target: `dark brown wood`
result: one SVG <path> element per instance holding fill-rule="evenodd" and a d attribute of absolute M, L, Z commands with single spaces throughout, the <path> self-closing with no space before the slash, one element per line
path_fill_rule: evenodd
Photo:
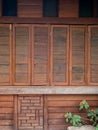
<path fill-rule="evenodd" d="M 29 24 L 30 23 L 35 24 L 33 23 L 40 24 L 64 24 L 71 25 L 69 24 L 74 25 L 97 25 L 98 23 L 98 18 L 25 18 L 11 17 L 1 17 L 0 19 L 0 23 L 25 23 Z"/>
<path fill-rule="evenodd" d="M 59 0 L 59 17 L 79 17 L 79 1 L 77 0 Z"/>
<path fill-rule="evenodd" d="M 17 130 L 18 128 L 18 123 L 16 122 L 18 122 L 17 118 L 18 114 L 18 96 L 16 94 L 14 97 L 14 130 Z"/>
<path fill-rule="evenodd" d="M 30 18 L 38 17 L 42 17 L 43 13 L 43 7 L 42 9 L 43 1 L 41 0 L 31 0 L 33 1 L 27 0 L 18 0 L 18 17 L 26 17 L 28 18 L 32 17 Z"/>

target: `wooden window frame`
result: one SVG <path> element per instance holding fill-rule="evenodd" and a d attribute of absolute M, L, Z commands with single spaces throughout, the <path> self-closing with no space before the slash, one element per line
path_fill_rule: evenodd
<path fill-rule="evenodd" d="M 31 57 L 31 47 L 30 49 L 31 43 L 31 25 L 27 24 L 14 24 L 13 27 L 13 85 L 18 85 L 22 86 L 23 85 L 30 85 L 31 75 L 31 65 L 30 61 Z M 19 83 L 15 81 L 15 74 L 16 64 L 14 63 L 16 63 L 15 59 L 16 55 L 15 56 L 16 53 L 15 48 L 16 50 L 15 43 L 15 28 L 18 27 L 28 27 L 29 31 L 29 37 L 28 50 L 28 59 L 27 66 L 28 64 L 28 69 L 27 74 L 28 72 L 28 76 L 27 79 L 28 77 L 28 82 L 26 83 L 21 82 L 21 84 L 19 81 Z"/>
<path fill-rule="evenodd" d="M 9 85 L 7 86 L 12 85 L 12 77 L 13 73 L 12 68 L 12 54 L 13 56 L 12 49 L 12 26 L 13 25 L 9 24 L 4 25 L 6 24 L 0 24 L 0 28 L 1 27 L 5 26 L 3 27 L 9 27 L 9 58 L 10 62 L 9 67 L 9 83 L 0 83 L 0 87 L 2 85 Z"/>
<path fill-rule="evenodd" d="M 70 28 L 70 58 L 68 59 L 70 59 L 69 63 L 70 61 L 69 65 L 70 63 L 69 68 L 70 68 L 69 71 L 70 74 L 69 79 L 70 80 L 69 84 L 72 86 L 75 86 L 73 85 L 78 86 L 79 85 L 80 86 L 84 85 L 88 85 L 88 81 L 87 77 L 88 69 L 87 70 L 88 66 L 88 57 L 87 56 L 88 52 L 87 54 L 88 49 L 87 51 L 88 46 L 87 41 L 87 26 L 83 25 L 84 26 L 80 25 L 82 26 L 76 25 L 78 26 L 74 25 L 71 25 Z M 84 45 L 85 43 L 84 48 L 84 82 L 82 83 L 72 83 L 72 28 L 81 28 L 81 27 L 85 29 L 85 38 Z"/>
<path fill-rule="evenodd" d="M 96 83 L 91 82 L 91 78 L 90 80 L 91 76 L 91 70 L 90 65 L 91 67 L 90 63 L 91 65 L 91 28 L 98 28 L 98 25 L 91 25 L 93 26 L 88 26 L 88 84 L 91 85 L 98 86 L 98 82 Z"/>
<path fill-rule="evenodd" d="M 50 46 L 49 48 L 50 44 L 49 46 L 50 40 L 49 41 L 50 35 L 50 29 L 49 25 L 33 24 L 32 25 L 32 44 L 31 49 L 32 47 L 32 51 L 31 58 L 32 56 L 31 60 L 32 58 L 31 62 L 32 61 L 31 65 L 32 67 L 31 72 L 32 72 L 31 76 L 32 74 L 31 79 L 32 79 L 31 84 L 34 85 L 46 85 L 44 86 L 49 85 L 49 76 L 50 78 L 49 73 L 50 69 L 49 65 L 50 67 L 49 63 L 49 59 L 50 49 L 49 50 Z M 34 77 L 33 79 L 34 75 L 34 50 L 35 52 L 34 47 L 34 27 L 47 27 L 48 29 L 48 44 L 47 42 L 48 46 L 48 55 L 47 68 L 47 82 L 35 82 Z"/>
<path fill-rule="evenodd" d="M 68 68 L 69 64 L 69 26 L 67 25 L 51 25 L 51 33 L 50 31 L 51 35 L 50 33 L 51 38 L 50 47 L 50 84 L 53 85 L 58 85 L 56 86 L 64 85 L 62 86 L 67 85 L 68 85 L 68 81 L 69 73 L 67 72 L 69 72 Z M 65 49 L 66 53 L 66 59 L 65 59 L 67 64 L 66 65 L 66 72 L 65 73 L 66 77 L 65 82 L 54 82 L 53 79 L 53 28 L 55 27 L 65 27 L 67 30 L 67 34 L 66 32 L 67 37 L 66 50 Z"/>

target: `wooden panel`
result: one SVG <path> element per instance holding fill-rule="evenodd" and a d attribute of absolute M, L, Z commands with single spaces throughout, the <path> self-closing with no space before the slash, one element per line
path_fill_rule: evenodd
<path fill-rule="evenodd" d="M 51 78 L 52 84 L 62 85 L 67 84 L 68 80 L 67 82 L 68 78 L 68 37 L 69 33 L 68 35 L 68 30 L 67 26 L 52 26 L 51 43 L 52 44 L 51 47 L 51 55 L 52 59 L 51 64 Z"/>
<path fill-rule="evenodd" d="M 48 123 L 47 121 L 48 126 L 48 130 L 66 130 L 68 125 L 65 121 L 64 116 L 65 113 L 70 111 L 70 112 L 82 115 L 84 115 L 85 118 L 85 113 L 84 111 L 80 112 L 79 109 L 79 103 L 82 99 L 86 99 L 92 108 L 94 107 L 98 107 L 98 95 L 62 95 L 64 96 L 60 95 L 51 95 L 47 96 L 47 100 L 46 103 L 47 109 L 46 107 L 48 116 L 47 118 L 49 119 L 47 119 Z"/>
<path fill-rule="evenodd" d="M 34 17 L 32 18 L 37 17 L 42 17 L 43 12 L 42 11 L 43 9 L 42 4 L 42 0 L 31 0 L 33 1 L 29 0 L 18 0 L 18 17 Z"/>
<path fill-rule="evenodd" d="M 29 84 L 30 80 L 29 82 L 30 78 L 30 74 L 29 67 L 30 69 L 29 63 L 29 59 L 30 55 L 29 57 L 30 49 L 29 51 L 30 43 L 30 37 L 29 39 L 30 33 L 30 29 L 28 25 L 15 25 L 14 28 L 14 43 L 15 41 L 14 46 L 14 63 L 15 61 L 14 66 L 14 84 Z"/>
<path fill-rule="evenodd" d="M 32 80 L 33 84 L 47 84 L 49 83 L 48 78 L 49 70 L 48 70 L 49 68 L 48 63 L 49 57 L 48 59 L 49 51 L 49 33 L 48 35 L 49 31 L 48 26 L 38 25 L 39 26 L 34 26 L 33 29 L 33 40 L 34 38 L 33 49 L 35 50 L 32 50 L 33 54 L 33 58 L 31 59 L 33 59 L 32 68 L 35 68 L 33 69 L 32 70 Z"/>
<path fill-rule="evenodd" d="M 0 84 L 10 84 L 10 46 L 11 48 L 10 43 L 10 25 L 0 25 Z"/>
<path fill-rule="evenodd" d="M 85 60 L 86 56 L 85 57 L 86 52 L 86 48 L 85 50 L 86 44 L 86 28 L 84 27 L 71 27 L 70 35 L 71 45 L 70 44 L 71 50 L 70 61 L 71 65 L 70 76 L 71 76 L 70 80 L 71 84 L 73 84 L 80 85 L 85 84 L 86 77 L 85 76 L 85 62 L 86 64 Z"/>
<path fill-rule="evenodd" d="M 14 100 L 13 96 L 9 96 L 3 95 L 4 96 L 0 96 L 0 129 L 5 130 L 13 130 L 14 126 L 13 121 L 13 113 L 14 107 L 13 109 L 14 105 Z"/>
<path fill-rule="evenodd" d="M 43 96 L 39 95 L 35 96 L 37 95 L 29 96 L 21 96 L 21 94 L 18 98 L 18 126 L 19 128 L 17 129 L 22 130 L 32 130 L 30 129 L 39 130 L 43 130 Z"/>
<path fill-rule="evenodd" d="M 89 55 L 90 55 L 89 60 L 89 64 L 90 68 L 89 66 L 90 72 L 89 73 L 90 77 L 89 81 L 90 80 L 89 82 L 93 84 L 98 84 L 98 26 L 94 27 L 93 26 L 89 28 L 89 36 L 90 34 L 89 39 L 89 49 L 90 47 L 89 52 L 90 52 Z"/>
<path fill-rule="evenodd" d="M 78 16 L 79 10 L 78 12 L 79 7 L 79 3 L 78 2 L 80 1 L 76 0 L 59 0 L 59 17 L 78 17 Z"/>

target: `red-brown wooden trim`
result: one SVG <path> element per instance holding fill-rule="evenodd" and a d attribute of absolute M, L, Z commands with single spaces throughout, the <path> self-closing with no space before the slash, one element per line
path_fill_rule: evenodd
<path fill-rule="evenodd" d="M 68 56 L 69 48 L 69 44 L 68 46 L 69 42 L 69 29 L 67 25 L 51 25 L 51 41 L 50 45 L 51 43 L 50 47 L 51 45 L 50 50 L 51 50 L 50 53 L 51 56 L 49 57 L 51 58 L 50 61 L 51 62 L 50 65 L 51 63 L 50 68 L 50 74 L 51 80 L 50 78 L 51 85 L 68 85 L 68 61 L 69 57 L 68 59 L 69 55 Z M 66 60 L 65 58 L 66 62 L 66 72 L 65 73 L 66 77 L 66 81 L 64 82 L 54 82 L 53 79 L 53 28 L 56 27 L 66 27 L 67 31 L 66 36 L 67 34 L 67 36 L 66 51 L 65 49 L 66 53 Z"/>
<path fill-rule="evenodd" d="M 98 18 L 46 18 L 48 17 L 42 18 L 26 18 L 12 17 L 5 16 L 0 18 L 0 23 L 7 23 L 5 24 L 11 23 L 15 23 L 13 24 L 19 23 L 21 23 L 24 24 L 22 23 L 27 24 L 31 23 L 34 24 L 56 24 L 71 25 L 98 25 Z"/>
<path fill-rule="evenodd" d="M 80 85 L 80 86 L 85 85 L 86 85 L 87 79 L 86 77 L 87 73 L 86 74 L 87 70 L 86 71 L 87 67 L 86 69 L 87 65 L 86 67 L 87 61 L 86 62 L 87 59 L 86 52 L 87 54 L 86 50 L 87 51 L 86 49 L 87 45 L 86 46 L 87 36 L 87 30 L 86 26 L 77 26 L 71 25 L 70 28 L 70 59 L 69 57 L 70 61 L 70 63 L 69 67 L 70 65 L 69 69 L 70 73 L 69 71 L 70 75 L 70 79 L 69 77 L 70 83 L 70 85 L 74 86 L 75 84 L 75 86 Z M 84 60 L 84 82 L 82 83 L 72 83 L 72 28 L 84 28 L 85 30 L 85 41 L 84 45 L 85 43 L 84 48 L 85 46 L 84 51 L 84 57 L 85 55 Z"/>
<path fill-rule="evenodd" d="M 48 112 L 47 99 L 47 95 L 45 95 L 43 96 L 44 104 L 44 130 L 48 130 Z"/>
<path fill-rule="evenodd" d="M 15 28 L 20 26 L 21 27 L 28 27 L 29 29 L 29 36 L 31 32 L 30 31 L 30 25 L 28 24 L 14 24 L 13 27 L 13 36 L 14 34 L 13 39 L 13 68 L 14 78 L 13 76 L 14 80 L 13 78 L 13 84 L 16 85 L 30 85 L 30 44 L 31 40 L 30 39 L 30 35 L 29 38 L 28 51 L 28 64 L 27 62 L 28 66 L 28 76 L 27 79 L 28 77 L 28 82 L 26 83 L 17 83 L 15 80 L 15 70 L 16 68 L 15 65 L 16 67 L 15 62 L 16 64 L 15 58 L 16 54 L 15 49 Z"/>
<path fill-rule="evenodd" d="M 14 97 L 14 130 L 18 130 L 18 118 L 17 120 L 18 116 L 18 98 L 16 94 Z"/>

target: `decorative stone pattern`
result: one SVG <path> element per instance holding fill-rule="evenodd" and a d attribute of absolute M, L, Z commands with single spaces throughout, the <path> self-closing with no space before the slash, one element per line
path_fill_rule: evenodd
<path fill-rule="evenodd" d="M 19 130 L 32 130 L 30 129 L 35 130 L 43 130 L 43 97 L 39 95 L 38 96 L 34 95 L 36 96 L 19 96 L 18 99 L 18 126 Z"/>

